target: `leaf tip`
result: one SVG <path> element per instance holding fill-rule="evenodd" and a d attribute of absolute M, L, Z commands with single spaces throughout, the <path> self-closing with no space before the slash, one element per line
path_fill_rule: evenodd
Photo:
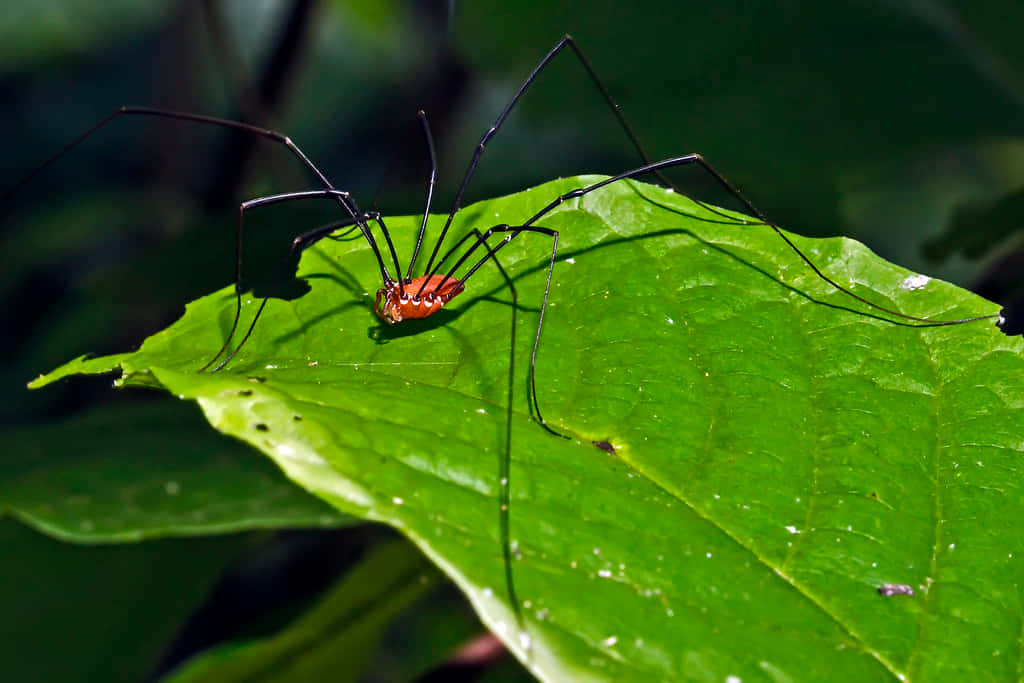
<path fill-rule="evenodd" d="M 31 390 L 42 388 L 68 376 L 82 374 L 102 374 L 119 369 L 122 360 L 131 354 L 124 354 L 94 358 L 91 354 L 85 354 L 66 363 L 47 373 L 43 373 L 26 384 L 27 388 Z"/>

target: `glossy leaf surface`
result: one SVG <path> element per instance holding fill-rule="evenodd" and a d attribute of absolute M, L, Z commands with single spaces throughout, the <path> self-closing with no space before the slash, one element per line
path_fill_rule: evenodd
<path fill-rule="evenodd" d="M 243 445 L 211 433 L 193 407 L 171 403 L 106 407 L 62 422 L 8 431 L 2 440 L 5 456 L 0 464 L 0 510 L 43 532 L 64 540 L 79 543 L 131 542 L 166 536 L 192 536 L 262 529 L 341 526 L 353 521 L 282 478 L 274 465 L 258 457 Z"/>
<path fill-rule="evenodd" d="M 148 339 L 138 353 L 73 362 L 36 382 L 120 367 L 126 383 L 158 386 L 199 403 L 215 428 L 250 442 L 272 457 L 294 481 L 346 512 L 392 524 L 408 535 L 463 588 L 486 623 L 543 679 L 828 679 L 841 670 L 849 680 L 960 677 L 1016 678 L 1021 610 L 1018 580 L 1024 540 L 1020 527 L 1021 340 L 1004 337 L 989 321 L 948 327 L 920 327 L 881 320 L 816 277 L 768 227 L 734 224 L 658 187 L 620 183 L 559 208 L 540 223 L 562 233 L 537 366 L 540 405 L 550 423 L 576 438 L 561 440 L 541 430 L 527 412 L 526 373 L 550 248 L 547 238 L 525 234 L 499 255 L 520 294 L 516 310 L 495 268 L 485 265 L 446 310 L 424 322 L 382 329 L 369 309 L 380 275 L 361 238 L 322 243 L 305 254 L 300 272 L 313 291 L 292 301 L 273 300 L 248 345 L 222 373 L 195 374 L 223 342 L 235 308 L 230 287 L 193 303 L 178 324 Z M 945 283 L 915 279 L 850 240 L 795 240 L 818 266 L 865 297 L 909 314 L 942 319 L 994 313 L 997 307 Z M 517 312 L 511 452 L 511 540 L 517 555 L 511 567 L 528 634 L 519 634 L 505 588 L 498 510 L 500 461 L 504 455 L 510 324 Z M 594 180 L 576 177 L 470 207 L 458 215 L 457 230 L 521 221 L 562 192 Z M 389 220 L 401 255 L 409 255 L 415 220 Z M 881 597 L 876 589 L 884 583 L 910 584 L 916 595 Z M 613 443 L 615 455 L 592 446 L 595 439 Z M 248 302 L 242 314 L 246 324 L 259 302 Z"/>

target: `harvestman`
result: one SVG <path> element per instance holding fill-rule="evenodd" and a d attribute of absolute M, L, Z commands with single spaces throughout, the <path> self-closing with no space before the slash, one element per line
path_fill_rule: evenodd
<path fill-rule="evenodd" d="M 510 277 L 497 260 L 497 253 L 522 233 L 550 237 L 552 246 L 541 307 L 531 352 L 528 380 L 530 406 L 538 423 L 549 433 L 564 438 L 571 438 L 548 425 L 540 410 L 536 390 L 536 359 L 557 251 L 559 232 L 536 223 L 564 202 L 575 199 L 619 181 L 650 174 L 674 188 L 660 171 L 674 166 L 698 165 L 758 220 L 740 221 L 697 200 L 697 204 L 735 225 L 764 225 L 773 229 L 818 277 L 853 299 L 883 313 L 926 326 L 952 325 L 1000 317 L 996 314 L 949 320 L 938 320 L 911 316 L 866 300 L 827 276 L 774 224 L 701 156 L 695 153 L 652 162 L 608 91 L 572 37 L 567 34 L 542 58 L 479 141 L 422 275 L 413 276 L 424 238 L 438 167 L 427 116 L 422 111 L 417 114 L 427 143 L 431 166 L 424 212 L 412 256 L 404 273 L 387 227 L 379 211 L 364 212 L 349 193 L 337 189 L 290 138 L 275 131 L 240 122 L 187 113 L 141 107 L 121 107 L 84 132 L 5 193 L 4 199 L 98 130 L 123 115 L 153 116 L 230 128 L 274 141 L 286 147 L 318 180 L 323 189 L 287 193 L 257 198 L 240 204 L 236 236 L 235 287 L 236 306 L 232 326 L 222 347 L 199 371 L 220 371 L 236 356 L 252 334 L 269 298 L 264 298 L 240 342 L 229 352 L 241 318 L 243 229 L 246 211 L 269 204 L 318 198 L 333 199 L 343 210 L 347 218 L 294 237 L 288 259 L 344 227 L 358 229 L 374 254 L 383 281 L 374 301 L 374 312 L 388 325 L 431 316 L 467 289 L 467 281 L 488 261 L 494 261 L 513 297 L 513 316 L 517 305 L 517 293 Z M 571 49 L 623 129 L 643 163 L 636 168 L 561 195 L 519 225 L 498 224 L 482 232 L 475 227 L 437 258 L 488 142 L 496 134 L 518 101 L 548 64 L 567 47 Z M 513 551 L 509 539 L 509 475 L 514 337 L 511 342 L 505 453 L 501 468 L 500 522 L 507 592 L 521 631 L 525 633 L 523 618 L 512 581 L 511 564 Z M 393 277 L 371 228 L 375 223 L 385 243 L 395 271 Z M 608 442 L 593 442 L 604 450 L 615 451 Z M 493 247 L 488 241 L 497 234 L 503 237 Z M 469 268 L 458 278 L 455 273 L 469 262 Z"/>

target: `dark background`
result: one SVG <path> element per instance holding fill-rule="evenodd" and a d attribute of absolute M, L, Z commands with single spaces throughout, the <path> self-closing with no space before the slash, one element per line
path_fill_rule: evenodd
<path fill-rule="evenodd" d="M 337 185 L 389 215 L 421 211 L 427 158 L 414 113 L 426 109 L 437 139 L 441 175 L 435 212 L 447 208 L 476 142 L 528 72 L 565 32 L 572 32 L 654 158 L 700 151 L 780 226 L 806 235 L 855 237 L 891 261 L 960 283 L 1008 306 L 1020 298 L 1021 241 L 1015 232 L 1024 219 L 1024 57 L 1020 39 L 1024 5 L 1011 1 L 714 2 L 476 2 L 279 0 L 262 2 L 11 0 L 0 13 L 0 123 L 5 134 L 0 163 L 0 192 L 120 104 L 156 106 L 255 122 L 289 134 Z M 126 118 L 113 123 L 0 204 L 2 347 L 0 422 L 6 429 L 51 423 L 89 410 L 131 401 L 171 401 L 154 393 L 111 390 L 109 378 L 75 379 L 35 393 L 23 389 L 26 381 L 80 354 L 127 351 L 180 315 L 186 302 L 232 282 L 234 212 L 241 199 L 317 185 L 280 147 L 216 129 L 162 120 Z M 279 585 L 308 585 L 303 596 L 269 586 L 256 602 L 306 600 L 352 557 L 353 534 L 301 534 L 151 543 L 138 547 L 79 550 L 38 539 L 7 521 L 3 532 L 42 564 L 67 566 L 68 576 L 47 577 L 50 586 L 88 575 L 87 567 L 171 565 L 195 587 L 166 617 L 171 621 L 133 661 L 81 663 L 98 654 L 84 646 L 55 677 L 76 680 L 133 680 L 231 628 L 198 637 L 212 604 L 199 609 L 226 565 L 235 576 L 268 553 L 309 561 L 283 564 Z M 542 75 L 489 147 L 467 200 L 514 192 L 556 176 L 616 172 L 638 165 L 638 158 L 580 67 L 567 52 Z M 293 236 L 334 217 L 324 208 L 290 207 L 254 219 L 246 263 L 256 279 L 268 277 Z M 50 652 L 92 619 L 120 619 L 65 605 L 62 633 L 47 632 Z M 672 179 L 696 197 L 736 208 L 696 172 L 681 171 Z M 0 674 L 29 656 L 9 639 L 0 650 Z M 185 633 L 173 647 L 166 634 Z M 355 533 L 357 549 L 368 533 Z"/>

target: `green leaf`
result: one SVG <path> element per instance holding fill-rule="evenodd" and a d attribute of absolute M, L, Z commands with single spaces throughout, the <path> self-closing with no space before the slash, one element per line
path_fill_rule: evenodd
<path fill-rule="evenodd" d="M 339 682 L 363 680 L 364 670 L 393 618 L 440 586 L 441 574 L 412 546 L 402 541 L 379 546 L 357 566 L 342 578 L 302 617 L 274 637 L 247 643 L 225 645 L 196 657 L 166 679 L 177 683 L 205 681 L 304 681 L 327 680 Z"/>
<path fill-rule="evenodd" d="M 250 529 L 339 526 L 353 521 L 280 477 L 275 467 L 238 443 L 211 433 L 193 407 L 163 401 L 158 404 L 108 407 L 63 422 L 11 430 L 2 437 L 4 457 L 0 462 L 0 509 L 40 531 L 68 541 L 86 543 L 137 541 L 161 536 L 224 533 Z"/>
<path fill-rule="evenodd" d="M 542 679 L 830 679 L 840 670 L 847 679 L 1015 678 L 1021 605 L 1016 598 L 1024 535 L 1016 521 L 1024 515 L 1019 485 L 1021 339 L 1004 337 L 990 322 L 926 328 L 885 321 L 820 280 L 766 226 L 736 225 L 652 185 L 624 182 L 563 205 L 540 223 L 562 235 L 537 363 L 539 403 L 549 422 L 575 439 L 562 440 L 543 431 L 527 412 L 526 375 L 551 243 L 538 235 L 523 235 L 499 254 L 520 295 L 516 310 L 495 267 L 481 267 L 462 295 L 429 320 L 382 329 L 369 310 L 379 278 L 372 255 L 359 238 L 322 243 L 305 254 L 300 271 L 313 291 L 293 301 L 271 301 L 249 344 L 222 373 L 196 374 L 224 340 L 235 308 L 230 287 L 192 303 L 179 323 L 147 340 L 137 353 L 117 358 L 125 383 L 159 385 L 182 398 L 197 400 L 215 428 L 244 439 L 270 455 L 292 479 L 344 511 L 392 524 L 410 537 L 461 586 L 485 622 Z M 994 313 L 995 305 L 939 281 L 908 289 L 908 272 L 882 261 L 853 241 L 793 239 L 827 274 L 881 305 L 919 316 L 943 319 Z M 517 554 L 511 568 L 528 635 L 519 634 L 505 587 L 498 505 L 505 430 L 510 323 L 517 312 L 512 425 L 510 537 Z M 565 179 L 467 208 L 458 215 L 455 232 L 522 221 L 556 196 L 596 178 Z M 415 219 L 389 220 L 400 254 L 411 254 Z M 883 583 L 910 584 L 916 595 L 881 597 L 876 590 Z M 614 443 L 615 455 L 592 446 L 594 439 Z M 259 302 L 244 305 L 244 326 Z"/>

